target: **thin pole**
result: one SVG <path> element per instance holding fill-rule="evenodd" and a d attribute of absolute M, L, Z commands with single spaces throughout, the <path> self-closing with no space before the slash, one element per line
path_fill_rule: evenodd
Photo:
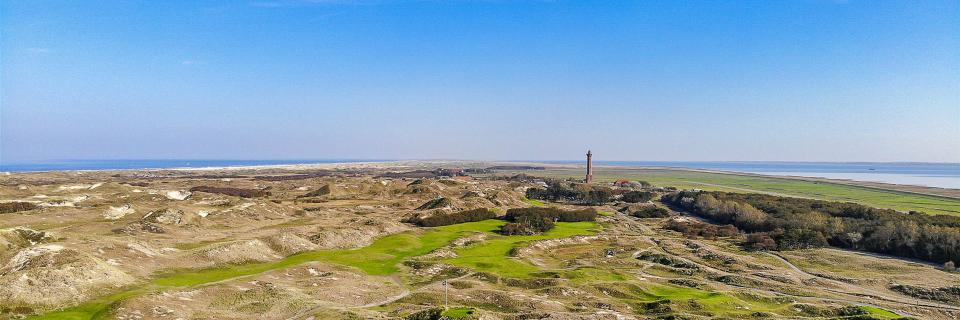
<path fill-rule="evenodd" d="M 447 280 L 444 280 L 443 283 L 444 289 L 444 293 L 445 299 L 444 308 L 445 310 L 448 309 L 448 284 Z"/>

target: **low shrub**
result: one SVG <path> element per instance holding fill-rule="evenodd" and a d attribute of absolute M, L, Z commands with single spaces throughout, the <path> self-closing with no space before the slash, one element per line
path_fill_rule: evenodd
<path fill-rule="evenodd" d="M 648 206 L 636 211 L 630 213 L 630 215 L 639 218 L 664 218 L 670 216 L 670 211 L 664 208 L 655 206 Z"/>
<path fill-rule="evenodd" d="M 442 318 L 443 308 L 432 308 L 418 312 L 417 312 L 407 316 L 405 319 L 408 320 L 438 320 Z"/>
<path fill-rule="evenodd" d="M 439 208 L 451 206 L 452 202 L 448 199 L 443 197 L 441 197 L 428 201 L 417 208 L 417 210 L 426 210 Z"/>

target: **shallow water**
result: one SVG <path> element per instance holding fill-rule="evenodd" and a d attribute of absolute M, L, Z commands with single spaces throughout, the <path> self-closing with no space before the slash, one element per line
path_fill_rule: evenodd
<path fill-rule="evenodd" d="M 695 162 L 673 161 L 594 161 L 599 165 L 638 167 L 663 167 L 716 170 L 773 175 L 829 178 L 911 185 L 946 188 L 960 189 L 960 163 L 891 163 L 841 162 Z M 572 161 L 557 161 L 553 163 L 577 163 Z"/>

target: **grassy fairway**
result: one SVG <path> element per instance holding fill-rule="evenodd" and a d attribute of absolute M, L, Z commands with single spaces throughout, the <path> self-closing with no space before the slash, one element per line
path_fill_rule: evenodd
<path fill-rule="evenodd" d="M 795 313 L 790 309 L 791 301 L 779 301 L 775 299 L 749 295 L 745 295 L 732 292 L 720 292 L 669 285 L 651 285 L 637 293 L 639 300 L 652 301 L 666 300 L 681 301 L 688 301 L 691 305 L 690 313 L 707 315 L 739 318 L 752 315 L 756 312 L 774 313 L 782 315 L 789 315 Z"/>
<path fill-rule="evenodd" d="M 533 199 L 524 198 L 523 201 L 528 204 L 538 207 L 545 207 L 548 205 L 547 204 L 541 201 Z"/>
<path fill-rule="evenodd" d="M 442 317 L 443 316 L 449 319 L 460 319 L 468 317 L 474 313 L 474 308 L 459 307 L 457 308 L 452 308 L 447 310 L 442 313 Z"/>
<path fill-rule="evenodd" d="M 769 177 L 751 176 L 676 170 L 649 170 L 601 168 L 595 171 L 595 180 L 602 182 L 611 182 L 622 178 L 647 181 L 658 186 L 671 186 L 690 189 L 695 188 L 714 191 L 743 192 L 753 192 L 836 201 L 853 202 L 880 208 L 887 208 L 905 211 L 914 210 L 934 214 L 960 215 L 960 200 L 943 197 L 925 195 L 889 190 L 884 190 L 855 186 Z M 581 177 L 581 171 L 572 169 L 553 169 L 531 174 L 535 175 L 558 178 Z"/>
<path fill-rule="evenodd" d="M 893 312 L 883 309 L 875 307 L 869 306 L 860 306 L 860 309 L 869 312 L 871 316 L 882 319 L 893 319 L 900 318 L 901 316 Z"/>
<path fill-rule="evenodd" d="M 125 299 L 152 292 L 202 285 L 289 267 L 312 261 L 321 261 L 354 267 L 372 275 L 389 275 L 397 272 L 397 265 L 407 258 L 422 255 L 441 247 L 469 232 L 493 232 L 505 222 L 498 220 L 483 221 L 438 227 L 428 231 L 409 232 L 387 236 L 379 239 L 369 246 L 357 249 L 311 251 L 298 254 L 273 262 L 245 264 L 211 269 L 174 271 L 164 274 L 144 285 L 111 295 L 102 297 L 76 307 L 30 318 L 35 319 L 100 319 L 107 316 L 113 304 Z M 588 234 L 595 224 L 588 222 L 581 223 L 559 223 L 555 229 L 542 235 L 521 237 L 502 237 L 491 242 L 492 246 L 481 245 L 469 248 L 461 265 L 480 265 L 482 260 L 489 260 L 494 264 L 487 267 L 492 269 L 520 267 L 525 272 L 537 270 L 534 267 L 508 258 L 507 253 L 516 243 L 524 241 L 564 237 L 580 234 Z"/>
<path fill-rule="evenodd" d="M 573 222 L 567 223 L 561 222 L 556 224 L 555 228 L 543 234 L 527 236 L 505 236 L 493 234 L 493 230 L 485 230 L 491 233 L 490 237 L 481 243 L 455 250 L 458 257 L 444 260 L 448 263 L 480 271 L 489 272 L 508 277 L 524 278 L 540 271 L 537 267 L 513 258 L 509 256 L 510 251 L 521 243 L 531 241 L 594 234 L 598 224 L 591 222 Z M 501 224 L 504 222 L 496 221 Z"/>

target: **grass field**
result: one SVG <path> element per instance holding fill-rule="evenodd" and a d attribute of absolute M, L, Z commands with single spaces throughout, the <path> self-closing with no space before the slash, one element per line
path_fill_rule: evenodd
<path fill-rule="evenodd" d="M 321 261 L 354 267 L 372 275 L 388 275 L 398 272 L 397 265 L 407 258 L 426 254 L 470 232 L 493 232 L 505 222 L 500 220 L 486 220 L 482 221 L 439 227 L 426 231 L 409 232 L 387 236 L 379 239 L 369 246 L 357 249 L 311 251 L 293 255 L 275 262 L 255 263 L 199 270 L 177 270 L 161 275 L 142 286 L 99 298 L 76 307 L 31 318 L 36 319 L 100 319 L 108 315 L 111 307 L 115 302 L 148 293 L 171 289 L 191 287 L 290 267 L 312 261 Z M 460 257 L 450 262 L 467 267 L 475 266 L 478 270 L 501 271 L 510 275 L 523 276 L 538 269 L 530 265 L 508 258 L 508 252 L 518 243 L 526 241 L 565 237 L 581 234 L 590 234 L 596 225 L 590 222 L 558 223 L 556 228 L 542 235 L 509 237 L 497 236 L 482 244 L 464 249 Z"/>
<path fill-rule="evenodd" d="M 696 309 L 691 311 L 707 313 L 713 316 L 719 315 L 728 316 L 745 316 L 757 312 L 776 312 L 784 315 L 792 313 L 788 310 L 790 303 L 786 301 L 777 301 L 773 299 L 748 296 L 740 296 L 731 293 L 710 291 L 698 289 L 668 285 L 654 285 L 639 293 L 641 297 L 645 298 L 649 301 L 654 301 L 666 299 L 691 301 L 696 302 Z"/>
<path fill-rule="evenodd" d="M 451 308 L 443 312 L 442 315 L 448 319 L 462 319 L 467 317 L 471 315 L 475 312 L 473 308 L 461 307 Z"/>
<path fill-rule="evenodd" d="M 664 169 L 625 169 L 597 168 L 594 177 L 597 182 L 611 182 L 619 179 L 642 180 L 647 181 L 657 186 L 673 186 L 677 188 L 735 192 L 753 192 L 836 201 L 853 202 L 880 208 L 888 208 L 903 211 L 914 210 L 934 214 L 960 215 L 960 199 L 955 199 L 890 190 L 886 190 L 848 185 L 778 178 Z M 523 172 L 532 175 L 557 178 L 581 178 L 582 172 L 578 169 L 550 169 L 545 171 Z"/>
<path fill-rule="evenodd" d="M 547 204 L 539 200 L 524 198 L 523 201 L 528 204 L 538 207 L 545 207 L 548 205 Z"/>
<path fill-rule="evenodd" d="M 486 231 L 492 234 L 483 242 L 455 250 L 458 256 L 444 261 L 454 265 L 470 268 L 479 271 L 489 272 L 508 277 L 525 278 L 541 270 L 534 266 L 509 256 L 510 251 L 522 243 L 531 241 L 569 237 L 573 236 L 594 234 L 598 224 L 591 222 L 573 222 L 567 223 L 561 222 L 556 224 L 555 228 L 543 234 L 527 236 L 505 236 L 494 234 L 492 229 Z M 501 224 L 504 222 L 496 221 Z"/>
<path fill-rule="evenodd" d="M 860 306 L 859 308 L 870 313 L 870 315 L 877 318 L 886 319 L 892 319 L 901 318 L 901 316 L 893 312 L 883 309 L 875 307 L 869 306 Z"/>

